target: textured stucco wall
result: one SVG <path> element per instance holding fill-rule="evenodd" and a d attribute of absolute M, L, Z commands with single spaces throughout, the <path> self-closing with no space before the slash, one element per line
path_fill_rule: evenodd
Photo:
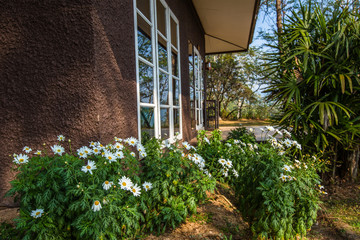
<path fill-rule="evenodd" d="M 40 149 L 43 143 L 54 144 L 59 133 L 70 137 L 74 148 L 87 143 L 92 140 L 99 140 L 106 143 L 115 136 L 122 137 L 137 136 L 137 117 L 133 17 L 133 0 L 111 1 L 18 1 L 3 2 L 0 11 L 0 136 L 1 140 L 0 163 L 0 205 L 10 204 L 11 199 L 2 199 L 4 192 L 9 189 L 9 181 L 16 174 L 10 170 L 12 163 L 11 153 L 20 153 L 24 145 L 29 145 L 33 150 Z"/>
<path fill-rule="evenodd" d="M 9 154 L 20 153 L 25 145 L 30 146 L 34 151 L 42 148 L 43 143 L 50 145 L 56 143 L 56 136 L 62 134 L 71 138 L 73 150 L 89 141 L 96 140 L 106 143 L 112 140 L 114 136 L 121 137 L 137 136 L 137 117 L 134 26 L 133 19 L 133 0 L 127 0 L 58 0 L 54 1 L 42 0 L 35 1 L 19 0 L 15 1 L 2 1 L 0 9 L 0 135 L 1 142 L 0 161 L 0 205 L 11 205 L 13 200 L 2 198 L 10 186 L 9 181 L 17 174 L 11 171 L 12 159 Z M 204 38 L 201 26 L 191 9 L 191 0 L 168 0 L 168 4 L 180 22 L 181 73 L 182 79 L 183 127 L 184 139 L 188 140 L 195 136 L 190 127 L 190 114 L 187 47 L 187 41 L 190 40 L 204 51 Z"/>

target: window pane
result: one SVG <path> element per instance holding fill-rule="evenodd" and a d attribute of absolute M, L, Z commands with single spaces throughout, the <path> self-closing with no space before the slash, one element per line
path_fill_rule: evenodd
<path fill-rule="evenodd" d="M 168 97 L 169 95 L 169 78 L 168 74 L 165 74 L 160 71 L 159 80 L 159 84 L 160 100 L 160 104 L 168 105 L 169 103 Z"/>
<path fill-rule="evenodd" d="M 193 102 L 194 102 L 195 98 L 195 91 L 193 86 L 190 86 L 190 101 Z"/>
<path fill-rule="evenodd" d="M 173 78 L 173 105 L 178 106 L 179 106 L 179 80 Z"/>
<path fill-rule="evenodd" d="M 153 103 L 154 84 L 153 77 L 153 68 L 150 66 L 140 61 L 139 62 L 139 71 L 140 91 L 140 101 L 144 103 Z"/>
<path fill-rule="evenodd" d="M 146 23 L 142 17 L 138 16 L 138 54 L 142 57 L 151 62 L 152 60 L 152 52 L 151 33 L 151 27 Z"/>
<path fill-rule="evenodd" d="M 172 51 L 171 57 L 172 67 L 172 73 L 174 76 L 178 76 L 178 57 L 177 53 L 173 50 Z"/>
<path fill-rule="evenodd" d="M 175 108 L 173 109 L 174 117 L 174 134 L 175 136 L 177 132 L 180 133 L 180 109 Z"/>
<path fill-rule="evenodd" d="M 161 137 L 164 138 L 168 138 L 170 137 L 169 132 L 170 132 L 169 125 L 169 109 L 167 108 L 161 108 L 160 111 L 161 129 Z"/>
<path fill-rule="evenodd" d="M 166 15 L 165 8 L 159 0 L 157 0 L 157 19 L 157 29 L 166 37 L 167 37 L 166 30 Z"/>
<path fill-rule="evenodd" d="M 137 7 L 147 18 L 148 20 L 152 19 L 150 17 L 150 0 L 138 0 L 136 1 Z"/>
<path fill-rule="evenodd" d="M 141 107 L 140 113 L 141 115 L 141 135 L 142 139 L 149 137 L 149 138 L 154 137 L 155 133 L 154 126 L 154 110 L 153 108 L 145 107 Z"/>
<path fill-rule="evenodd" d="M 173 18 L 171 18 L 171 41 L 172 45 L 176 48 L 178 48 L 177 41 L 177 25 L 175 21 L 174 22 Z"/>
<path fill-rule="evenodd" d="M 193 46 L 191 42 L 189 40 L 188 43 L 188 55 L 189 63 L 193 64 Z"/>
<path fill-rule="evenodd" d="M 168 71 L 168 64 L 167 47 L 167 43 L 159 34 L 158 36 L 158 53 L 159 63 L 159 67 L 166 71 Z"/>
<path fill-rule="evenodd" d="M 194 86 L 194 68 L 192 64 L 190 62 L 189 65 L 189 76 L 190 86 Z"/>

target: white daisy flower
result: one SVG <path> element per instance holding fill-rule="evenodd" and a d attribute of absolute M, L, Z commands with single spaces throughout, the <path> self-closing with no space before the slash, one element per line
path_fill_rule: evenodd
<path fill-rule="evenodd" d="M 283 142 L 286 146 L 287 147 L 291 147 L 292 143 L 292 141 L 291 140 L 287 138 L 287 140 L 286 138 Z"/>
<path fill-rule="evenodd" d="M 219 159 L 218 161 L 221 165 L 225 166 L 226 162 L 226 160 L 224 159 Z"/>
<path fill-rule="evenodd" d="M 25 153 L 30 153 L 32 150 L 30 147 L 26 146 L 23 148 L 23 151 L 27 152 Z"/>
<path fill-rule="evenodd" d="M 124 157 L 124 153 L 122 151 L 119 151 L 115 152 L 115 155 L 117 159 L 123 159 Z"/>
<path fill-rule="evenodd" d="M 92 153 L 92 150 L 89 148 L 85 146 L 81 147 L 81 148 L 77 150 L 77 152 L 80 158 L 87 158 L 88 155 Z"/>
<path fill-rule="evenodd" d="M 266 131 L 262 128 L 259 129 L 263 132 Z"/>
<path fill-rule="evenodd" d="M 227 168 L 232 168 L 232 162 L 233 161 L 227 160 L 225 164 Z"/>
<path fill-rule="evenodd" d="M 57 154 L 61 156 L 64 152 L 65 151 L 63 147 L 59 145 L 55 145 L 51 147 L 51 148 L 55 155 L 56 154 Z"/>
<path fill-rule="evenodd" d="M 92 147 L 96 147 L 97 145 L 97 143 L 92 141 L 90 143 L 89 141 L 89 146 Z"/>
<path fill-rule="evenodd" d="M 239 144 L 240 142 L 240 141 L 236 139 L 237 140 L 234 140 L 235 145 L 236 144 Z"/>
<path fill-rule="evenodd" d="M 209 144 L 210 144 L 210 142 L 208 138 L 206 137 L 204 137 L 204 141 Z"/>
<path fill-rule="evenodd" d="M 138 144 L 137 145 L 137 151 L 141 152 L 145 152 L 145 147 L 140 143 Z"/>
<path fill-rule="evenodd" d="M 104 190 L 109 190 L 113 184 L 113 182 L 105 181 L 102 185 Z"/>
<path fill-rule="evenodd" d="M 281 156 L 285 154 L 285 151 L 281 150 L 280 150 L 278 154 Z"/>
<path fill-rule="evenodd" d="M 234 169 L 232 170 L 235 177 L 237 178 L 239 176 L 238 172 Z"/>
<path fill-rule="evenodd" d="M 270 126 L 266 126 L 267 131 L 274 131 L 275 130 L 274 127 Z"/>
<path fill-rule="evenodd" d="M 192 149 L 191 148 L 191 146 L 187 141 L 183 141 L 185 142 L 182 142 L 183 147 L 184 147 L 188 150 Z"/>
<path fill-rule="evenodd" d="M 182 152 L 181 155 L 183 157 L 185 157 L 185 153 Z"/>
<path fill-rule="evenodd" d="M 94 161 L 89 160 L 86 166 L 83 166 L 81 170 L 86 173 L 87 172 L 89 172 L 92 176 L 92 170 L 93 170 L 97 169 Z"/>
<path fill-rule="evenodd" d="M 92 210 L 95 211 L 93 212 L 100 211 L 101 207 L 102 209 L 100 201 L 96 200 L 96 202 L 95 200 L 92 206 Z"/>
<path fill-rule="evenodd" d="M 133 152 L 131 152 L 130 155 L 134 157 L 136 157 L 136 154 Z"/>
<path fill-rule="evenodd" d="M 147 191 L 152 189 L 152 183 L 148 182 L 144 182 L 143 185 L 142 185 L 146 192 Z"/>
<path fill-rule="evenodd" d="M 23 154 L 18 154 L 20 155 L 16 155 L 13 161 L 14 162 L 18 164 L 23 164 L 28 162 L 29 157 L 27 155 Z"/>
<path fill-rule="evenodd" d="M 291 170 L 290 166 L 286 165 L 283 166 L 285 167 L 281 168 L 285 171 L 291 172 Z"/>
<path fill-rule="evenodd" d="M 230 143 L 226 143 L 226 146 L 231 147 L 232 145 Z"/>
<path fill-rule="evenodd" d="M 116 156 L 110 152 L 106 152 L 105 154 L 105 158 L 110 162 L 108 163 L 115 162 L 116 162 Z"/>
<path fill-rule="evenodd" d="M 58 135 L 57 138 L 58 141 L 65 141 L 65 137 L 62 135 Z"/>
<path fill-rule="evenodd" d="M 297 143 L 296 145 L 295 145 L 297 149 L 301 150 L 302 149 L 301 145 Z"/>
<path fill-rule="evenodd" d="M 37 155 L 41 155 L 42 152 L 39 150 L 38 150 L 34 153 Z"/>
<path fill-rule="evenodd" d="M 141 192 L 141 188 L 136 184 L 132 186 L 131 185 L 131 190 L 130 190 L 133 194 L 135 196 L 140 196 Z"/>
<path fill-rule="evenodd" d="M 278 135 L 282 136 L 283 134 L 277 129 L 275 130 Z"/>
<path fill-rule="evenodd" d="M 287 180 L 287 176 L 282 174 L 281 173 L 280 179 L 284 182 Z"/>
<path fill-rule="evenodd" d="M 95 146 L 95 148 L 94 146 L 92 150 L 93 154 L 98 155 L 100 154 L 100 149 L 99 148 Z"/>
<path fill-rule="evenodd" d="M 127 177 L 123 176 L 120 180 L 119 178 L 119 184 L 121 188 L 121 189 L 126 190 L 131 190 L 131 186 L 133 186 L 133 184 L 131 180 Z"/>
<path fill-rule="evenodd" d="M 35 209 L 37 210 L 33 210 L 31 213 L 31 216 L 35 218 L 37 218 L 41 217 L 44 212 L 44 210 L 42 209 Z"/>
<path fill-rule="evenodd" d="M 253 145 L 254 149 L 256 149 L 257 151 L 258 147 L 256 144 L 255 144 Z"/>
<path fill-rule="evenodd" d="M 254 132 L 253 128 L 249 128 L 249 130 L 252 134 L 253 130 Z"/>
<path fill-rule="evenodd" d="M 127 143 L 132 146 L 136 146 L 136 145 L 138 142 L 138 140 L 136 139 L 137 138 L 131 137 L 127 139 Z"/>
<path fill-rule="evenodd" d="M 117 150 L 117 151 L 122 150 L 124 149 L 124 145 L 118 142 L 116 143 L 115 143 L 113 147 Z"/>
<path fill-rule="evenodd" d="M 220 171 L 223 175 L 224 177 L 228 177 L 228 169 L 226 168 L 222 169 Z"/>
<path fill-rule="evenodd" d="M 139 155 L 141 159 L 146 157 L 147 156 L 146 152 L 140 152 Z"/>
<path fill-rule="evenodd" d="M 285 129 L 282 130 L 284 134 L 290 137 L 291 136 L 290 132 L 289 132 Z"/>
<path fill-rule="evenodd" d="M 122 142 L 122 139 L 117 137 L 114 137 L 114 140 L 117 142 Z"/>

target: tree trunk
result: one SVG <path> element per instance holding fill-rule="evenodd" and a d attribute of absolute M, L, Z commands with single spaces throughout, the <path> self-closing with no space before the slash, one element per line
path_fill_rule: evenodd
<path fill-rule="evenodd" d="M 359 165 L 360 152 L 359 145 L 351 154 L 349 158 L 350 168 L 350 173 L 351 181 L 354 182 L 357 178 L 357 176 Z"/>
<path fill-rule="evenodd" d="M 278 33 L 282 33 L 282 4 L 281 0 L 276 0 L 276 21 Z"/>
<path fill-rule="evenodd" d="M 245 100 L 245 98 L 242 99 L 242 100 L 238 102 L 238 110 L 237 119 L 241 119 L 242 117 L 242 110 L 243 104 Z"/>

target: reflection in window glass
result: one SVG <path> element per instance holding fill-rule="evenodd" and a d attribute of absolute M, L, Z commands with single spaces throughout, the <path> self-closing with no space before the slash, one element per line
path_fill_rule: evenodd
<path fill-rule="evenodd" d="M 174 133 L 176 134 L 177 132 L 180 133 L 180 113 L 179 109 L 175 108 L 173 110 L 174 117 L 173 115 L 174 121 Z"/>
<path fill-rule="evenodd" d="M 179 80 L 173 78 L 173 105 L 178 106 L 179 106 Z"/>
<path fill-rule="evenodd" d="M 143 14 L 147 17 L 148 20 L 152 19 L 150 17 L 150 0 L 138 0 L 136 1 L 137 7 L 141 12 Z"/>
<path fill-rule="evenodd" d="M 172 70 L 172 74 L 175 76 L 179 76 L 178 73 L 178 58 L 177 54 L 173 49 L 171 55 Z"/>
<path fill-rule="evenodd" d="M 167 45 L 165 40 L 159 35 L 158 36 L 159 43 L 158 46 L 158 51 L 159 67 L 166 71 L 168 71 L 168 64 L 167 49 Z"/>
<path fill-rule="evenodd" d="M 193 87 L 194 86 L 190 86 L 190 101 L 192 101 L 192 103 L 195 99 L 195 91 Z"/>
<path fill-rule="evenodd" d="M 168 74 L 162 73 L 160 70 L 159 80 L 160 104 L 168 105 L 169 104 L 168 100 L 169 90 L 169 79 Z"/>
<path fill-rule="evenodd" d="M 171 26 L 171 42 L 173 46 L 177 49 L 177 25 L 175 21 L 174 22 L 173 18 L 170 18 L 171 23 L 170 28 Z"/>
<path fill-rule="evenodd" d="M 138 54 L 150 62 L 152 61 L 152 50 L 151 35 L 150 30 L 151 32 L 151 27 L 140 17 L 138 15 L 138 25 L 139 23 L 138 32 Z"/>
<path fill-rule="evenodd" d="M 188 55 L 189 63 L 193 64 L 193 46 L 191 42 L 189 40 L 188 43 Z"/>
<path fill-rule="evenodd" d="M 189 65 L 189 76 L 190 86 L 194 86 L 194 68 L 192 64 L 190 62 Z"/>
<path fill-rule="evenodd" d="M 154 126 L 154 109 L 149 107 L 141 107 L 140 113 L 141 115 L 141 132 L 142 138 L 147 137 L 154 137 L 155 133 Z"/>
<path fill-rule="evenodd" d="M 161 137 L 164 138 L 169 138 L 170 134 L 169 136 L 170 131 L 169 124 L 169 109 L 167 108 L 161 108 L 160 111 L 161 130 Z"/>
<path fill-rule="evenodd" d="M 165 8 L 159 0 L 157 0 L 157 14 L 157 29 L 166 37 L 167 37 L 166 32 L 166 19 Z"/>
<path fill-rule="evenodd" d="M 153 79 L 153 68 L 150 66 L 140 61 L 139 62 L 139 73 L 140 93 L 140 101 L 144 103 L 153 103 L 154 82 Z"/>

